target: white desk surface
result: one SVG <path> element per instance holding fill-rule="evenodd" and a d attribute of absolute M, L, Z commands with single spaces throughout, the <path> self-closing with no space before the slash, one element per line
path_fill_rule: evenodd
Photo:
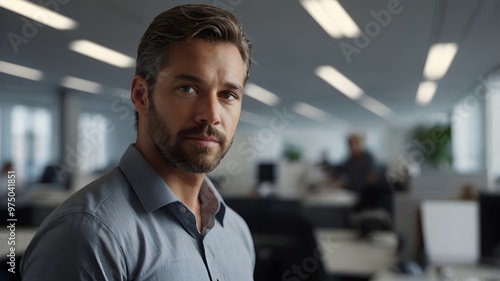
<path fill-rule="evenodd" d="M 378 272 L 389 268 L 393 266 L 396 260 L 397 238 L 395 234 L 391 232 L 376 232 L 371 240 L 359 240 L 356 233 L 351 230 L 343 230 L 323 228 L 315 229 L 316 235 L 317 243 L 321 253 L 325 270 L 327 274 L 332 275 L 367 276 L 371 276 Z"/>
<path fill-rule="evenodd" d="M 500 268 L 496 268 L 479 266 L 451 266 L 453 277 L 447 280 L 458 281 L 500 281 Z M 430 267 L 424 275 L 420 276 L 408 276 L 395 273 L 391 272 L 387 270 L 382 271 L 374 275 L 371 281 L 442 281 L 437 276 L 436 270 L 434 267 Z"/>
<path fill-rule="evenodd" d="M 73 191 L 52 190 L 48 189 L 46 190 L 35 190 L 28 193 L 29 200 L 31 205 L 41 207 L 51 207 L 56 208 L 73 194 Z"/>
<path fill-rule="evenodd" d="M 304 206 L 325 207 L 350 207 L 354 206 L 357 201 L 357 195 L 349 191 L 339 188 L 332 188 L 328 189 L 323 189 L 317 192 L 307 194 L 303 201 Z"/>
<path fill-rule="evenodd" d="M 10 247 L 15 247 L 16 255 L 22 254 L 25 250 L 36 233 L 37 228 L 16 227 L 15 232 L 15 245 L 8 245 L 8 239 L 10 234 L 10 230 L 6 227 L 2 227 L 0 231 L 0 257 L 5 257 L 10 251 Z"/>

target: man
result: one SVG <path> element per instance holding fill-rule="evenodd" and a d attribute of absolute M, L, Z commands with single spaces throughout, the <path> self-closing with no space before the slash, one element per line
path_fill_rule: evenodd
<path fill-rule="evenodd" d="M 347 189 L 357 192 L 361 192 L 369 185 L 375 182 L 376 178 L 376 172 L 372 156 L 367 152 L 363 150 L 361 136 L 353 134 L 348 137 L 348 144 L 350 152 L 349 158 L 344 162 L 342 169 L 346 179 L 345 185 Z"/>
<path fill-rule="evenodd" d="M 361 136 L 357 135 L 349 135 L 348 142 L 350 155 L 343 167 L 347 180 L 346 188 L 357 193 L 357 203 L 353 206 L 350 218 L 350 223 L 353 228 L 357 229 L 359 238 L 369 238 L 373 232 L 383 230 L 390 230 L 391 222 L 390 210 L 392 205 L 392 193 L 390 189 L 383 179 L 378 177 L 377 171 L 371 154 L 364 150 Z"/>
<path fill-rule="evenodd" d="M 244 87 L 249 71 L 251 47 L 235 17 L 231 14 L 220 9 L 203 5 L 184 5 L 169 10 L 157 16 L 144 34 L 138 49 L 136 73 L 132 82 L 131 97 L 137 113 L 137 141 L 127 149 L 117 168 L 82 189 L 66 201 L 43 222 L 23 257 L 21 268 L 23 280 L 161 280 L 175 281 L 206 280 L 235 281 L 252 280 L 255 256 L 251 235 L 245 222 L 232 210 L 225 205 L 219 194 L 205 175 L 216 167 L 231 145 L 240 113 Z"/>

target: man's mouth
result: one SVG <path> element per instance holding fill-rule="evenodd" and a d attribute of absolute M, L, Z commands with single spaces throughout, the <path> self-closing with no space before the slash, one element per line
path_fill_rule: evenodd
<path fill-rule="evenodd" d="M 185 137 L 186 140 L 190 141 L 202 146 L 212 147 L 216 146 L 220 144 L 220 140 L 219 139 L 212 136 L 202 134 L 200 135 L 190 135 Z"/>

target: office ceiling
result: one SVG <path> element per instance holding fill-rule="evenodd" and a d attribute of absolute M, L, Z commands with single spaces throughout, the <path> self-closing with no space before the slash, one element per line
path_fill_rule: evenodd
<path fill-rule="evenodd" d="M 253 42 L 254 50 L 250 81 L 278 95 L 281 102 L 276 108 L 282 111 L 285 106 L 289 112 L 296 102 L 304 102 L 314 106 L 349 124 L 356 126 L 383 124 L 405 124 L 426 120 L 450 109 L 451 105 L 474 91 L 481 79 L 500 65 L 500 0 L 436 0 L 422 1 L 400 0 L 400 13 L 392 15 L 389 22 L 375 30 L 373 13 L 386 10 L 398 0 L 339 0 L 361 30 L 372 28 L 368 43 L 363 46 L 348 38 L 333 39 L 320 27 L 296 0 L 257 1 L 253 0 L 209 0 L 200 2 L 208 4 L 222 3 L 232 10 L 242 22 L 247 35 Z M 101 83 L 109 89 L 114 88 L 129 89 L 133 68 L 117 68 L 68 50 L 69 42 L 78 39 L 87 39 L 134 57 L 140 37 L 154 16 L 160 12 L 185 1 L 157 1 L 110 0 L 60 1 L 59 12 L 76 20 L 80 24 L 76 30 L 62 31 L 40 26 L 27 42 L 19 45 L 17 54 L 6 35 L 11 32 L 22 34 L 25 23 L 20 15 L 0 8 L 0 59 L 45 71 L 46 78 L 38 83 L 0 73 L 0 89 L 19 92 L 56 91 L 62 78 L 69 75 Z M 432 102 L 424 107 L 414 103 L 430 44 L 438 42 L 457 42 L 459 46 L 457 54 L 446 76 L 440 80 L 437 92 Z M 334 66 L 371 96 L 389 107 L 395 114 L 385 120 L 340 93 L 314 74 L 314 68 L 325 64 Z M 270 107 L 250 98 L 245 98 L 243 106 L 244 110 L 269 119 L 275 114 Z M 305 126 L 317 125 L 318 121 L 298 116 L 293 122 Z M 347 58 L 340 49 L 341 43 L 357 49 Z M 103 96 L 110 95 L 110 89 Z"/>

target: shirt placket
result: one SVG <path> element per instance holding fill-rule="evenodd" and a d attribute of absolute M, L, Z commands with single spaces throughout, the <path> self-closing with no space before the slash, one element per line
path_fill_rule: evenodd
<path fill-rule="evenodd" d="M 197 240 L 198 246 L 209 277 L 210 281 L 221 280 L 212 277 L 212 273 L 211 269 L 213 268 L 214 264 L 212 263 L 210 264 L 207 259 L 206 250 L 204 243 L 204 237 L 198 231 L 196 224 L 196 220 L 194 215 L 186 206 L 179 202 L 177 207 L 178 213 L 176 214 L 183 225 L 186 231 L 193 237 Z"/>

